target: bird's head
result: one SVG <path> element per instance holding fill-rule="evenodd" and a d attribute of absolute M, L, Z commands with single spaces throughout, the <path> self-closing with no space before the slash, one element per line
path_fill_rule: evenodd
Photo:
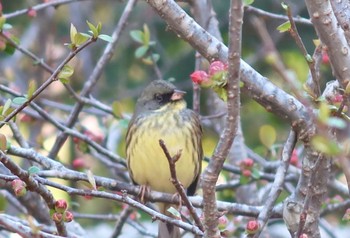
<path fill-rule="evenodd" d="M 154 80 L 144 89 L 142 93 L 137 102 L 136 111 L 140 112 L 155 111 L 161 111 L 169 109 L 181 109 L 186 108 L 186 103 L 183 97 L 184 97 L 185 92 L 179 90 L 172 84 L 166 81 L 162 80 Z"/>

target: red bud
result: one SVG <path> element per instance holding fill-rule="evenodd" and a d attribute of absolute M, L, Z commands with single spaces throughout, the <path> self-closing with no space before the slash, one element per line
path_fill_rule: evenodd
<path fill-rule="evenodd" d="M 65 211 L 64 216 L 63 214 L 63 218 L 64 222 L 68 222 L 67 223 L 72 221 L 74 218 L 73 214 L 69 211 Z"/>
<path fill-rule="evenodd" d="M 200 70 L 196 70 L 198 71 L 193 72 L 190 76 L 193 83 L 200 84 L 209 80 L 208 74 L 204 71 Z"/>
<path fill-rule="evenodd" d="M 211 76 L 217 73 L 222 71 L 226 71 L 227 69 L 227 65 L 220 61 L 214 61 L 210 64 L 209 69 L 209 75 Z"/>
<path fill-rule="evenodd" d="M 256 220 L 251 220 L 250 222 L 249 220 L 246 226 L 246 232 L 249 234 L 253 234 L 257 233 L 257 232 L 259 229 L 259 222 Z"/>
<path fill-rule="evenodd" d="M 62 199 L 60 199 L 56 201 L 55 204 L 55 211 L 58 213 L 64 213 L 67 209 L 68 206 L 66 200 Z"/>

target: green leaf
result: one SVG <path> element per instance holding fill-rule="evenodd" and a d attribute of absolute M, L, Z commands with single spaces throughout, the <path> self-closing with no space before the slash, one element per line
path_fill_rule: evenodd
<path fill-rule="evenodd" d="M 6 22 L 3 26 L 2 30 L 9 30 L 13 28 L 11 24 L 7 23 Z"/>
<path fill-rule="evenodd" d="M 0 16 L 0 30 L 2 30 L 4 25 L 6 22 L 6 18 L 2 16 Z"/>
<path fill-rule="evenodd" d="M 6 42 L 6 47 L 4 51 L 6 53 L 10 55 L 13 55 L 16 49 L 16 48 L 12 43 Z M 15 43 L 16 44 L 18 45 L 20 42 L 18 38 L 12 35 L 10 37 Z"/>
<path fill-rule="evenodd" d="M 130 32 L 130 36 L 131 36 L 133 40 L 139 43 L 143 44 L 143 32 L 139 30 L 134 30 Z"/>
<path fill-rule="evenodd" d="M 243 0 L 244 5 L 246 6 L 250 5 L 254 3 L 254 0 Z"/>
<path fill-rule="evenodd" d="M 71 77 L 74 72 L 74 69 L 68 65 L 64 65 L 64 66 L 58 75 L 58 78 L 61 82 L 66 83 L 67 83 L 66 81 Z"/>
<path fill-rule="evenodd" d="M 91 31 L 94 38 L 98 37 L 99 34 L 97 29 L 93 24 L 88 21 L 86 21 L 88 26 Z"/>
<path fill-rule="evenodd" d="M 0 133 L 0 149 L 1 151 L 5 151 L 7 148 L 7 139 L 5 135 Z"/>
<path fill-rule="evenodd" d="M 12 101 L 11 103 L 11 99 L 7 99 L 7 100 L 4 105 L 2 111 L 2 115 L 6 115 L 6 113 L 8 110 L 9 109 L 10 109 Z"/>
<path fill-rule="evenodd" d="M 25 97 L 17 97 L 12 100 L 12 101 L 14 104 L 21 105 L 25 103 L 25 101 L 26 103 L 28 99 Z"/>
<path fill-rule="evenodd" d="M 254 167 L 253 169 L 252 167 L 252 173 L 251 177 L 255 179 L 260 179 L 261 176 L 260 173 L 259 169 L 258 169 Z"/>
<path fill-rule="evenodd" d="M 348 82 L 347 87 L 346 85 L 345 92 L 344 90 L 345 95 L 350 95 L 350 82 Z"/>
<path fill-rule="evenodd" d="M 324 103 L 326 102 L 321 102 L 319 107 L 318 116 L 319 119 L 322 123 L 326 124 L 329 118 L 330 114 L 330 110 L 328 104 Z"/>
<path fill-rule="evenodd" d="M 123 105 L 118 101 L 114 101 L 112 104 L 112 110 L 114 115 L 119 118 L 122 118 L 123 116 L 122 111 L 123 113 Z"/>
<path fill-rule="evenodd" d="M 113 42 L 113 38 L 110 36 L 105 34 L 101 34 L 97 37 L 102 40 L 110 43 Z"/>
<path fill-rule="evenodd" d="M 96 190 L 96 182 L 93 174 L 91 170 L 87 170 L 86 172 L 89 183 L 91 184 L 94 190 Z"/>
<path fill-rule="evenodd" d="M 90 37 L 85 35 L 78 32 L 79 33 L 75 34 L 74 39 L 74 44 L 77 46 L 79 46 L 86 42 Z"/>
<path fill-rule="evenodd" d="M 150 32 L 147 24 L 144 24 L 143 27 L 144 32 L 143 39 L 143 43 L 145 46 L 149 46 L 150 38 Z"/>
<path fill-rule="evenodd" d="M 311 55 L 309 54 L 308 53 L 305 57 L 307 61 L 307 62 L 312 63 L 314 61 Z"/>
<path fill-rule="evenodd" d="M 37 174 L 39 171 L 40 173 L 40 168 L 36 166 L 31 166 L 28 170 L 28 171 L 30 175 Z"/>
<path fill-rule="evenodd" d="M 277 30 L 282 33 L 283 32 L 287 31 L 291 29 L 291 25 L 290 21 L 288 21 L 283 23 L 277 27 Z"/>
<path fill-rule="evenodd" d="M 270 125 L 264 125 L 260 127 L 259 132 L 259 137 L 263 145 L 267 147 L 269 149 L 271 149 L 272 145 L 275 143 L 276 139 L 276 130 Z"/>
<path fill-rule="evenodd" d="M 27 93 L 27 98 L 31 98 L 33 94 L 37 88 L 37 84 L 35 80 L 31 80 L 29 83 Z"/>
<path fill-rule="evenodd" d="M 311 145 L 318 151 L 327 155 L 334 156 L 339 155 L 341 152 L 341 150 L 339 146 L 336 141 L 331 140 L 325 137 L 320 135 L 315 135 L 311 140 Z"/>
<path fill-rule="evenodd" d="M 102 29 L 102 26 L 101 22 L 99 22 L 96 27 L 98 35 L 100 34 Z"/>
<path fill-rule="evenodd" d="M 123 120 L 119 120 L 119 124 L 121 127 L 126 129 L 127 127 L 128 129 L 129 120 L 127 119 L 121 119 Z"/>
<path fill-rule="evenodd" d="M 287 11 L 289 7 L 286 3 L 282 2 L 281 5 L 283 9 Z"/>
<path fill-rule="evenodd" d="M 175 218 L 180 219 L 181 219 L 181 215 L 179 211 L 173 207 L 169 207 L 167 210 L 168 212 L 172 214 Z"/>
<path fill-rule="evenodd" d="M 226 102 L 227 100 L 227 92 L 226 88 L 219 86 L 215 86 L 213 87 L 214 93 L 215 91 L 220 98 L 221 99 Z"/>
<path fill-rule="evenodd" d="M 160 60 L 160 55 L 158 54 L 152 54 L 152 58 L 154 62 L 158 62 L 159 58 Z"/>
<path fill-rule="evenodd" d="M 138 59 L 143 57 L 147 52 L 149 48 L 148 46 L 144 45 L 139 47 L 138 47 L 135 52 L 135 57 L 138 58 Z"/>
<path fill-rule="evenodd" d="M 247 176 L 240 175 L 240 180 L 239 181 L 241 185 L 245 185 L 249 183 L 250 179 L 250 177 L 245 177 Z"/>
<path fill-rule="evenodd" d="M 345 129 L 347 124 L 346 123 L 343 119 L 336 117 L 331 117 L 328 119 L 326 124 L 331 127 L 339 129 Z"/>
<path fill-rule="evenodd" d="M 78 32 L 77 31 L 76 27 L 71 23 L 70 32 L 70 37 L 71 43 L 75 45 L 76 44 L 75 41 L 75 37 Z"/>

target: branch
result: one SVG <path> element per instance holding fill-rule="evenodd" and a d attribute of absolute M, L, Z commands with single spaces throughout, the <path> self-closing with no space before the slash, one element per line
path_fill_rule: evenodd
<path fill-rule="evenodd" d="M 285 179 L 286 174 L 288 170 L 290 158 L 296 143 L 296 133 L 293 131 L 291 131 L 285 144 L 282 153 L 282 157 L 278 168 L 275 175 L 275 179 L 272 185 L 272 187 L 267 198 L 268 198 L 263 208 L 259 214 L 258 219 L 260 224 L 259 225 L 260 229 L 254 236 L 254 238 L 258 238 L 263 230 L 269 218 L 270 218 L 273 207 L 282 190 Z"/>
<path fill-rule="evenodd" d="M 303 141 L 309 141 L 310 133 L 314 130 L 314 126 L 309 119 L 309 113 L 303 104 L 287 93 L 276 86 L 256 71 L 249 65 L 245 61 L 241 60 L 241 73 L 241 80 L 244 84 L 243 89 L 247 95 L 265 107 L 268 111 L 274 113 L 290 123 Z M 211 35 L 201 27 L 178 5 L 172 0 L 166 0 L 162 1 L 154 0 L 147 1 L 155 10 L 167 23 L 176 34 L 186 41 L 203 56 L 209 60 L 218 59 L 225 62 L 228 56 L 228 49 L 224 44 Z"/>
<path fill-rule="evenodd" d="M 115 47 L 119 41 L 121 33 L 125 26 L 131 12 L 137 0 L 129 0 L 121 16 L 117 25 L 112 34 L 112 41 L 108 43 L 102 55 L 96 65 L 88 80 L 85 83 L 80 95 L 82 97 L 86 97 L 93 90 L 101 75 L 105 66 L 111 58 Z M 80 113 L 83 108 L 84 104 L 80 102 L 77 102 L 72 110 L 72 111 L 68 117 L 67 121 L 65 125 L 66 127 L 70 128 L 74 126 Z M 61 132 L 57 137 L 53 147 L 52 147 L 48 157 L 55 158 L 57 154 L 66 140 L 67 139 L 67 135 Z"/>
<path fill-rule="evenodd" d="M 327 45 L 328 52 L 330 59 L 334 76 L 338 79 L 340 84 L 344 89 L 350 81 L 350 51 L 348 43 L 345 37 L 343 29 L 339 25 L 329 1 L 322 1 L 306 0 L 305 2 L 312 22 L 319 37 L 323 44 Z"/>
<path fill-rule="evenodd" d="M 217 209 L 215 205 L 216 201 L 215 185 L 225 160 L 228 154 L 236 134 L 239 122 L 240 114 L 240 64 L 241 42 L 241 35 L 243 19 L 243 4 L 241 0 L 236 1 L 232 0 L 230 9 L 229 38 L 228 71 L 227 93 L 228 97 L 227 104 L 227 110 L 226 125 L 210 162 L 208 166 L 203 173 L 201 177 L 202 181 L 203 197 L 204 205 L 203 209 L 205 228 L 205 237 L 221 237 L 218 228 Z"/>
<path fill-rule="evenodd" d="M 182 200 L 188 209 L 196 224 L 201 231 L 205 231 L 203 225 L 194 208 L 188 198 L 186 194 L 186 191 L 177 178 L 176 172 L 176 168 L 175 163 L 180 159 L 181 155 L 181 151 L 178 151 L 178 153 L 172 157 L 169 152 L 163 140 L 159 140 L 160 147 L 161 147 L 168 161 L 171 175 L 171 180 L 173 184 L 178 192 Z"/>

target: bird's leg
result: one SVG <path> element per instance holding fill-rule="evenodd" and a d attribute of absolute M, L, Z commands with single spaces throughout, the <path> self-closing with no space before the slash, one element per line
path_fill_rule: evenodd
<path fill-rule="evenodd" d="M 141 203 L 145 204 L 147 201 L 146 202 L 145 195 L 147 195 L 150 191 L 150 187 L 147 185 L 140 185 L 140 191 L 138 195 L 139 198 Z"/>

